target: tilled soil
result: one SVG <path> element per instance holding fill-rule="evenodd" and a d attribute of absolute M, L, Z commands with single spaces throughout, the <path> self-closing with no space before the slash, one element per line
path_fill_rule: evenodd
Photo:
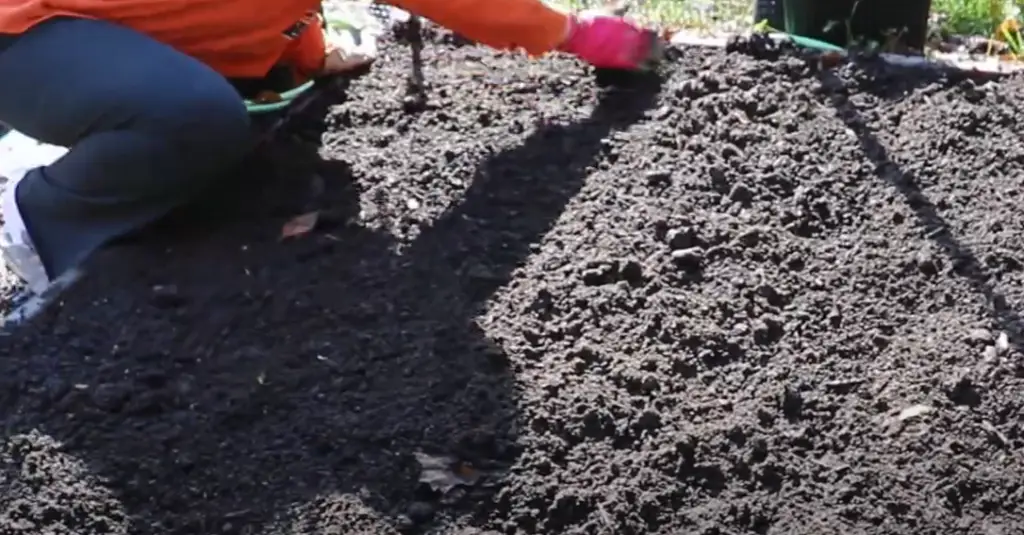
<path fill-rule="evenodd" d="M 18 295 L 18 291 L 22 286 L 21 281 L 12 273 L 6 270 L 0 270 L 0 316 L 6 315 L 14 301 Z"/>
<path fill-rule="evenodd" d="M 532 61 L 440 39 L 425 50 L 429 100 L 422 111 L 402 103 L 409 51 L 397 45 L 329 111 L 312 111 L 240 171 L 238 185 L 139 241 L 124 244 L 90 262 L 90 275 L 50 312 L 1 340 L 0 407 L 5 433 L 0 453 L 0 532 L 16 534 L 545 533 L 658 534 L 1014 534 L 1024 528 L 1021 331 L 1024 153 L 1018 123 L 1022 79 L 985 82 L 889 71 L 869 62 L 826 69 L 817 61 L 758 53 L 688 50 L 667 68 L 663 82 L 644 77 L 617 89 L 600 88 L 581 64 L 561 56 Z M 422 483 L 417 454 L 453 457 L 459 466 L 426 475 L 469 483 L 442 494 Z M 318 209 L 319 226 L 304 236 L 280 239 L 285 220 Z"/>

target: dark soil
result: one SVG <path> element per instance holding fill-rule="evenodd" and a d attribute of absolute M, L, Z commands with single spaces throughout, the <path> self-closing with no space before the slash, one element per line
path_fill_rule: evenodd
<path fill-rule="evenodd" d="M 428 101 L 420 112 L 404 103 L 409 50 L 388 45 L 384 61 L 352 84 L 341 104 L 300 117 L 238 175 L 241 185 L 166 225 L 94 259 L 88 278 L 51 311 L 0 341 L 0 411 L 5 433 L 0 452 L 0 531 L 17 535 L 369 533 L 722 534 L 1015 534 L 1024 529 L 1024 367 L 1020 346 L 1024 254 L 1024 147 L 1019 130 L 1024 79 L 985 83 L 850 64 L 822 70 L 819 61 L 691 50 L 667 68 L 666 80 L 638 79 L 626 88 L 600 89 L 587 69 L 569 58 L 527 59 L 433 40 L 424 49 Z M 418 482 L 420 453 L 458 458 L 461 473 L 485 477 L 441 496 Z M 300 238 L 278 239 L 285 220 L 321 209 L 320 227 Z"/>

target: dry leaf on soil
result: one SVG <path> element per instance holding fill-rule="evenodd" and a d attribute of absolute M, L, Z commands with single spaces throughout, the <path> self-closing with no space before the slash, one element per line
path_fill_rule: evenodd
<path fill-rule="evenodd" d="M 435 456 L 423 453 L 414 453 L 415 457 L 421 467 L 419 482 L 429 485 L 433 489 L 443 494 L 458 486 L 472 486 L 480 479 L 480 472 L 469 465 L 447 456 Z"/>
<path fill-rule="evenodd" d="M 281 102 L 283 98 L 280 93 L 275 92 L 273 91 L 265 90 L 260 92 L 251 100 L 258 104 L 267 104 Z"/>
<path fill-rule="evenodd" d="M 282 239 L 304 235 L 312 230 L 317 224 L 319 217 L 319 212 L 314 211 L 296 217 L 290 220 L 283 226 L 281 234 Z"/>
<path fill-rule="evenodd" d="M 901 421 L 921 416 L 931 411 L 931 407 L 924 405 L 918 404 L 906 408 L 901 411 L 898 417 Z"/>
<path fill-rule="evenodd" d="M 842 53 L 835 51 L 826 51 L 819 56 L 819 60 L 822 67 L 828 69 L 835 67 L 841 64 L 846 60 L 846 56 Z"/>

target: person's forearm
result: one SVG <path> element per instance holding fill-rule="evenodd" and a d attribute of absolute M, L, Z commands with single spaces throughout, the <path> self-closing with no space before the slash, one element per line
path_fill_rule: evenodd
<path fill-rule="evenodd" d="M 569 26 L 568 15 L 544 4 L 539 0 L 383 0 L 386 3 L 427 19 L 467 38 L 492 48 L 509 50 L 521 48 L 531 55 L 538 56 L 555 49 L 565 40 Z"/>

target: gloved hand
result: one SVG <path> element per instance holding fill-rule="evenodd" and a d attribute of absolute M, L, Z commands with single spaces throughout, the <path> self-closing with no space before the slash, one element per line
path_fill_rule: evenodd
<path fill-rule="evenodd" d="M 356 43 L 349 33 L 325 32 L 325 56 L 321 73 L 325 75 L 339 74 L 359 68 L 372 63 L 378 55 L 376 36 L 364 36 L 362 43 Z"/>
<path fill-rule="evenodd" d="M 323 28 L 320 19 L 311 16 L 305 29 L 286 49 L 282 55 L 281 63 L 292 66 L 302 78 L 307 78 L 344 73 L 372 63 L 377 56 L 377 43 L 376 36 L 363 36 L 362 42 L 357 42 L 350 31 L 343 31 Z"/>
<path fill-rule="evenodd" d="M 559 46 L 558 50 L 574 55 L 595 67 L 630 70 L 640 70 L 652 58 L 655 34 L 632 23 L 623 18 L 601 13 L 592 12 L 569 16 L 570 26 L 567 39 Z"/>
<path fill-rule="evenodd" d="M 321 72 L 324 75 L 331 75 L 344 73 L 362 67 L 371 63 L 376 59 L 376 51 L 371 51 L 349 50 L 339 47 L 328 49 Z"/>

